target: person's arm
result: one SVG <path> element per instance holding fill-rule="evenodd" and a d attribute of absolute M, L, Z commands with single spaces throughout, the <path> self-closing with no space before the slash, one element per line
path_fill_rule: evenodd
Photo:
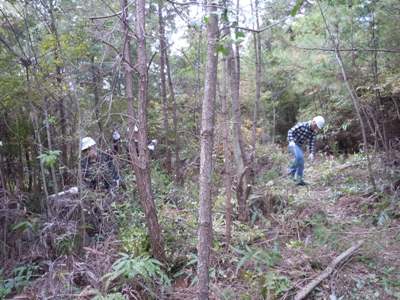
<path fill-rule="evenodd" d="M 289 128 L 288 135 L 288 142 L 291 143 L 289 142 L 294 142 L 293 132 L 295 128 L 295 126 L 293 127 L 290 129 Z"/>

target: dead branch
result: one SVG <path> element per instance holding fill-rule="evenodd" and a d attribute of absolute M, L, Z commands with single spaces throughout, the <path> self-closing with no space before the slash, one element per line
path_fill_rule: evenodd
<path fill-rule="evenodd" d="M 400 49 L 385 49 L 361 48 L 342 48 L 338 49 L 330 48 L 323 48 L 313 47 L 313 48 L 297 46 L 296 45 L 292 45 L 292 47 L 302 50 L 310 51 L 314 51 L 333 52 L 337 51 L 342 52 L 377 52 L 396 53 L 400 53 Z"/>
<path fill-rule="evenodd" d="M 99 16 L 89 17 L 90 20 L 95 20 L 102 19 L 111 18 L 116 16 L 120 16 L 122 14 L 121 10 L 120 12 L 115 13 L 111 15 L 105 16 Z"/>
<path fill-rule="evenodd" d="M 361 246 L 364 242 L 365 241 L 361 240 L 344 252 L 334 259 L 323 272 L 297 293 L 294 299 L 299 300 L 303 299 L 316 287 L 324 280 L 330 276 L 331 274 L 340 263 L 354 254 Z"/>

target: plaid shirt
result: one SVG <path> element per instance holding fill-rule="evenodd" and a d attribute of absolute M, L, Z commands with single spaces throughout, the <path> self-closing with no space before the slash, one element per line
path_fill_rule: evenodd
<path fill-rule="evenodd" d="M 302 122 L 297 124 L 288 131 L 288 142 L 294 141 L 297 144 L 301 146 L 308 138 L 309 142 L 309 150 L 311 153 L 315 153 L 315 138 L 316 134 L 311 128 L 311 122 Z"/>

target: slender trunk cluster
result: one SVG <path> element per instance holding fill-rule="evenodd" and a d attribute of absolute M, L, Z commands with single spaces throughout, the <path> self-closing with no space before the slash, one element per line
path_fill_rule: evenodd
<path fill-rule="evenodd" d="M 162 12 L 162 0 L 158 0 L 158 5 L 159 31 L 160 54 L 160 77 L 161 85 L 160 89 L 162 101 L 163 113 L 163 117 L 164 137 L 163 137 L 165 149 L 165 166 L 169 173 L 171 172 L 172 168 L 172 164 L 171 160 L 172 158 L 170 144 L 170 137 L 168 110 L 169 112 L 167 95 L 166 76 L 165 68 L 166 66 L 166 52 L 167 44 L 165 39 L 165 35 L 164 22 Z"/>
<path fill-rule="evenodd" d="M 329 35 L 330 40 L 331 40 L 335 50 L 335 57 L 340 68 L 343 78 L 346 87 L 348 91 L 354 107 L 357 117 L 359 120 L 362 133 L 364 150 L 366 154 L 369 174 L 369 179 L 372 186 L 376 191 L 376 185 L 374 177 L 368 148 L 368 144 L 365 126 L 364 122 L 362 118 L 359 100 L 356 94 L 351 86 L 349 81 L 347 77 L 347 74 L 345 70 L 343 60 L 340 53 L 339 48 L 338 42 L 333 35 L 330 29 L 322 9 L 320 2 L 318 0 L 319 9 L 325 24 L 326 29 Z"/>
<path fill-rule="evenodd" d="M 230 38 L 228 38 L 225 47 L 229 53 L 226 61 L 227 67 L 227 72 L 231 94 L 232 120 L 233 120 L 232 137 L 233 150 L 236 167 L 236 195 L 238 203 L 239 219 L 244 222 L 248 220 L 248 208 L 246 203 L 249 192 L 250 185 L 249 184 L 249 169 L 247 160 L 245 156 L 241 127 L 240 93 L 240 66 L 239 45 L 236 43 L 235 51 Z M 224 33 L 225 36 L 230 37 L 230 31 L 229 22 L 225 20 Z M 225 5 L 227 7 L 226 2 Z"/>

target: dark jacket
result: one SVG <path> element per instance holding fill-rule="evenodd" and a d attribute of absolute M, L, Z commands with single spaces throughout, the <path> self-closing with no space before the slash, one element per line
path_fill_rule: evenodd
<path fill-rule="evenodd" d="M 111 156 L 105 153 L 98 153 L 97 158 L 89 158 L 88 156 L 81 158 L 81 167 L 82 177 L 84 184 L 88 187 L 92 189 L 98 189 L 109 190 L 116 185 L 119 178 L 118 172 L 114 164 Z"/>

